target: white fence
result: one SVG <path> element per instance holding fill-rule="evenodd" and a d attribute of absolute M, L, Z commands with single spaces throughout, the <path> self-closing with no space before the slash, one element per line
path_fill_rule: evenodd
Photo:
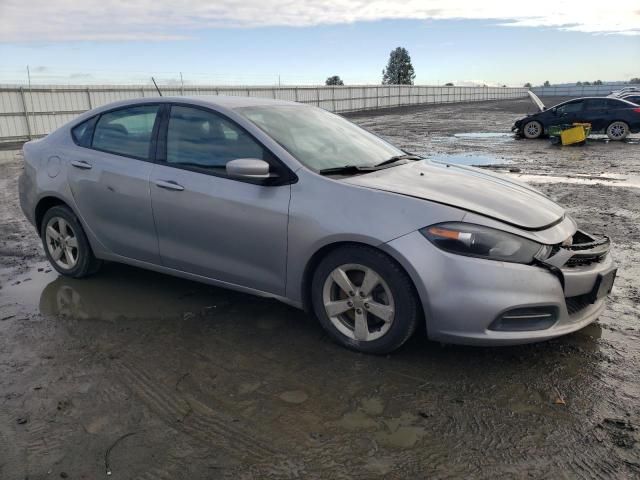
<path fill-rule="evenodd" d="M 530 88 L 537 96 L 567 96 L 571 97 L 594 96 L 605 96 L 609 94 L 613 91 L 621 89 L 629 85 L 617 83 L 618 84 L 586 85 L 569 85 L 559 86 L 537 87 Z"/>
<path fill-rule="evenodd" d="M 230 95 L 264 97 L 295 101 L 314 105 L 335 112 L 350 112 L 410 105 L 464 102 L 519 98 L 527 95 L 527 88 L 485 87 L 394 86 L 381 86 L 369 85 L 332 87 L 327 86 L 247 87 L 217 87 L 213 86 L 161 88 L 164 96 Z M 158 96 L 154 87 L 121 86 L 81 86 L 15 87 L 0 87 L 0 142 L 16 142 L 43 136 L 87 110 L 118 100 Z"/>

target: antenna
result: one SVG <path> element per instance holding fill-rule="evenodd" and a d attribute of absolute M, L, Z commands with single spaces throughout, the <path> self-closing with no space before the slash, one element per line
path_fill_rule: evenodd
<path fill-rule="evenodd" d="M 157 84 L 153 76 L 151 77 L 154 85 L 160 97 L 164 96 L 162 94 L 162 93 L 157 85 Z"/>

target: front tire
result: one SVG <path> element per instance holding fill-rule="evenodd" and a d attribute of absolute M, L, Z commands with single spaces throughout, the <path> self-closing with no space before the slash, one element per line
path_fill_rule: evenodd
<path fill-rule="evenodd" d="M 609 139 L 613 141 L 619 141 L 623 140 L 628 136 L 629 132 L 629 126 L 625 122 L 617 121 L 610 124 L 606 129 L 606 133 Z"/>
<path fill-rule="evenodd" d="M 526 139 L 536 139 L 540 137 L 544 132 L 542 124 L 538 121 L 535 120 L 527 122 L 523 127 L 522 132 Z"/>
<path fill-rule="evenodd" d="M 407 341 L 415 331 L 421 316 L 421 309 L 415 289 L 409 277 L 398 264 L 384 253 L 370 247 L 358 246 L 349 246 L 334 250 L 321 260 L 313 275 L 311 287 L 311 296 L 313 311 L 323 327 L 337 342 L 348 348 L 366 353 L 383 354 L 394 351 Z"/>
<path fill-rule="evenodd" d="M 94 256 L 86 236 L 80 223 L 76 216 L 67 206 L 53 206 L 45 213 L 41 225 L 41 237 L 46 255 L 54 269 L 63 275 L 75 278 L 85 277 L 98 271 L 102 263 Z"/>

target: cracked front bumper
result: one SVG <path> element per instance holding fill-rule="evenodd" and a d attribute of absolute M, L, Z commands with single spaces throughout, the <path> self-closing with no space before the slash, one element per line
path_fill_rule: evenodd
<path fill-rule="evenodd" d="M 445 252 L 432 245 L 417 231 L 389 242 L 385 247 L 390 254 L 400 261 L 414 281 L 424 309 L 428 335 L 431 339 L 451 343 L 479 345 L 511 345 L 546 340 L 579 330 L 596 320 L 604 307 L 605 299 L 601 298 L 592 304 L 587 298 L 592 292 L 600 275 L 605 274 L 613 268 L 613 262 L 609 254 L 596 263 L 559 268 L 563 281 L 552 271 L 541 266 L 500 262 L 457 255 Z M 495 323 L 505 312 L 518 311 L 535 311 L 540 309 L 553 310 L 555 314 L 554 321 L 545 329 L 510 331 L 495 331 Z"/>

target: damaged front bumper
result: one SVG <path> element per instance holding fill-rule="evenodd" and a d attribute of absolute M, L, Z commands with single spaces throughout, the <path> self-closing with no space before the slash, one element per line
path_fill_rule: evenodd
<path fill-rule="evenodd" d="M 441 251 L 424 240 L 419 233 L 406 235 L 387 244 L 388 252 L 401 261 L 413 279 L 421 298 L 426 319 L 428 336 L 432 339 L 450 343 L 481 345 L 512 345 L 545 340 L 576 331 L 595 321 L 604 308 L 605 298 L 612 288 L 616 270 L 609 252 L 610 243 L 606 237 L 597 238 L 578 231 L 563 245 L 555 246 L 548 257 L 533 265 L 500 262 L 457 255 Z"/>
<path fill-rule="evenodd" d="M 511 131 L 516 133 L 520 135 L 521 131 L 523 121 L 521 120 L 517 120 L 511 128 Z"/>

